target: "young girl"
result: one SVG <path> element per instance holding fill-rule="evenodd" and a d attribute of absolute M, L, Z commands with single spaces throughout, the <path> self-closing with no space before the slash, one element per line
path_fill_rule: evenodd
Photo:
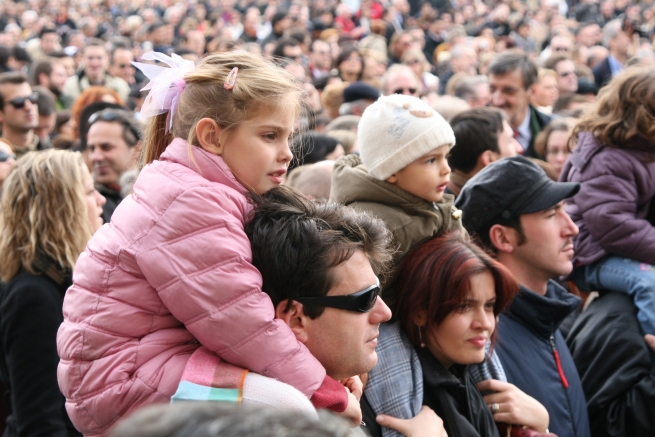
<path fill-rule="evenodd" d="M 288 73 L 261 58 L 243 51 L 209 55 L 197 69 L 177 56 L 149 55 L 170 64 L 174 68 L 142 67 L 152 80 L 142 114 L 149 117 L 145 139 L 142 170 L 131 195 L 116 210 L 110 223 L 95 234 L 76 264 L 73 281 L 64 301 L 64 321 L 58 334 L 60 388 L 67 399 L 67 410 L 77 428 L 87 436 L 104 436 L 117 420 L 140 406 L 169 401 L 178 386 L 187 362 L 195 350 L 206 350 L 235 365 L 285 382 L 305 393 L 316 407 L 327 407 L 339 412 L 356 410 L 352 417 L 359 415 L 357 401 L 341 384 L 326 376 L 324 368 L 295 337 L 289 326 L 275 319 L 271 299 L 261 291 L 262 280 L 259 272 L 251 265 L 251 248 L 243 227 L 252 209 L 247 198 L 248 192 L 261 194 L 281 183 L 292 156 L 289 146 L 295 120 L 300 113 L 301 90 Z"/>
<path fill-rule="evenodd" d="M 637 316 L 644 333 L 655 334 L 655 232 L 655 228 L 648 218 L 655 190 L 655 70 L 633 67 L 621 73 L 602 89 L 595 107 L 574 129 L 572 138 L 577 138 L 577 147 L 563 168 L 560 179 L 566 181 L 581 182 L 581 189 L 568 203 L 566 210 L 581 231 L 574 239 L 575 251 L 573 279 L 582 290 L 609 290 L 627 293 L 633 298 L 638 311 Z"/>

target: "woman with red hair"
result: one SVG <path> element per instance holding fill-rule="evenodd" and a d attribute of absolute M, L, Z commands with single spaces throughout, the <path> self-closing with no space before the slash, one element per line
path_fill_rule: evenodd
<path fill-rule="evenodd" d="M 381 326 L 378 347 L 378 364 L 370 374 L 362 402 L 365 423 L 373 436 L 398 435 L 388 429 L 376 425 L 394 423 L 390 416 L 410 420 L 426 405 L 442 418 L 448 436 L 499 437 L 499 432 L 495 422 L 526 426 L 541 433 L 547 430 L 548 414 L 543 406 L 511 384 L 498 380 L 484 381 L 477 386 L 468 366 L 484 362 L 494 344 L 496 316 L 508 306 L 518 291 L 518 284 L 507 269 L 457 232 L 433 238 L 422 244 L 409 253 L 400 269 L 397 283 L 398 301 L 395 323 Z M 479 389 L 491 390 L 484 398 Z M 501 372 L 494 377 L 503 379 Z"/>

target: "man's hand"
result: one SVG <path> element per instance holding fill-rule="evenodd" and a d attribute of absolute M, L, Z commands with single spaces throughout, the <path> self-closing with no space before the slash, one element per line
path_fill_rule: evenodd
<path fill-rule="evenodd" d="M 650 334 L 646 334 L 644 338 L 648 346 L 655 352 L 655 335 Z"/>
<path fill-rule="evenodd" d="M 426 406 L 423 406 L 420 412 L 414 418 L 405 420 L 396 418 L 386 415 L 378 415 L 375 420 L 381 425 L 399 432 L 407 437 L 448 437 L 443 425 L 443 421 L 433 410 Z"/>
<path fill-rule="evenodd" d="M 361 407 L 359 401 L 355 396 L 348 388 L 344 387 L 344 389 L 348 391 L 348 404 L 345 411 L 339 414 L 340 416 L 345 418 L 349 420 L 354 427 L 360 425 L 362 421 L 362 414 Z"/>
<path fill-rule="evenodd" d="M 493 391 L 495 393 L 484 396 L 484 400 L 491 410 L 493 404 L 497 404 L 497 411 L 494 415 L 494 421 L 515 425 L 526 426 L 540 432 L 546 432 L 549 424 L 549 414 L 545 407 L 535 399 L 525 393 L 512 384 L 496 380 L 485 380 L 477 384 L 479 391 Z"/>

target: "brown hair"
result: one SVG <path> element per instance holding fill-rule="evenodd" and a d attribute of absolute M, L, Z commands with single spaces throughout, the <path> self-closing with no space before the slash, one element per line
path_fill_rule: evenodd
<path fill-rule="evenodd" d="M 537 136 L 534 143 L 534 150 L 538 156 L 542 156 L 545 157 L 547 153 L 547 149 L 548 139 L 553 132 L 572 132 L 574 125 L 574 120 L 570 118 L 562 118 L 560 119 L 555 119 L 548 124 Z M 571 150 L 570 141 L 568 145 L 569 153 Z"/>
<path fill-rule="evenodd" d="M 245 51 L 224 52 L 207 56 L 197 68 L 184 76 L 186 87 L 180 95 L 177 110 L 173 118 L 173 126 L 171 132 L 165 133 L 168 112 L 149 118 L 145 130 L 143 152 L 141 158 L 141 167 L 159 158 L 173 138 L 178 137 L 187 140 L 190 148 L 198 145 L 196 133 L 196 124 L 203 118 L 210 118 L 216 121 L 219 126 L 229 132 L 234 130 L 242 124 L 255 118 L 264 112 L 274 110 L 290 103 L 298 116 L 303 110 L 301 98 L 303 92 L 293 76 L 288 72 L 261 57 Z M 239 68 L 234 88 L 229 91 L 223 87 L 229 73 L 235 67 Z"/>
<path fill-rule="evenodd" d="M 635 67 L 630 67 L 615 77 L 604 87 L 600 91 L 595 105 L 582 119 L 575 127 L 571 137 L 571 141 L 576 141 L 577 134 L 584 131 L 592 133 L 595 138 L 608 146 L 616 148 L 625 148 L 630 147 L 628 141 L 639 134 L 651 143 L 655 143 L 655 70 L 649 68 Z"/>

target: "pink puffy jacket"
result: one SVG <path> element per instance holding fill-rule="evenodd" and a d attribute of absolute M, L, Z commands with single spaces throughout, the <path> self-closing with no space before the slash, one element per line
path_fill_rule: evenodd
<path fill-rule="evenodd" d="M 61 359 L 58 371 L 59 385 L 67 400 L 66 408 L 75 426 L 87 436 L 104 436 L 116 421 L 142 405 L 168 401 L 175 392 L 187 360 L 200 343 L 230 363 L 289 383 L 311 398 L 319 388 L 346 402 L 346 391 L 326 375 L 323 367 L 296 338 L 285 322 L 274 319 L 274 308 L 268 295 L 261 291 L 262 277 L 252 264 L 250 243 L 244 232 L 245 221 L 252 209 L 246 198 L 246 191 L 236 180 L 222 159 L 197 147 L 192 148 L 199 170 L 189 158 L 187 143 L 178 138 L 171 143 L 159 160 L 144 168 L 135 185 L 133 195 L 125 199 L 115 211 L 110 224 L 103 226 L 93 237 L 77 262 L 73 277 L 74 285 L 67 291 L 63 309 L 65 319 L 58 332 L 57 343 Z"/>

